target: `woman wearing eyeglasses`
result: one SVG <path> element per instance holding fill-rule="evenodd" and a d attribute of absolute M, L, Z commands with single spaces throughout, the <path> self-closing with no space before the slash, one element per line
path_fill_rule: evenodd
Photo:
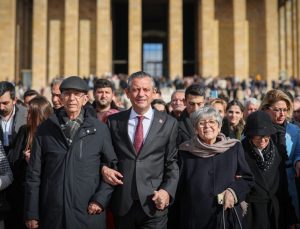
<path fill-rule="evenodd" d="M 252 175 L 245 159 L 241 143 L 238 140 L 226 138 L 224 134 L 220 133 L 222 123 L 222 119 L 219 113 L 213 107 L 207 106 L 192 113 L 190 117 L 196 134 L 192 139 L 185 142 L 180 145 L 179 150 L 182 166 L 181 176 L 178 193 L 180 201 L 180 228 L 191 229 L 210 229 L 221 228 L 224 222 L 227 228 L 233 228 L 238 227 L 238 219 L 242 221 L 242 210 L 240 203 L 244 200 L 252 185 Z M 224 220 L 222 223 L 223 215 L 224 209 Z M 236 218 L 235 212 L 239 216 Z"/>
<path fill-rule="evenodd" d="M 270 116 L 272 120 L 274 128 L 278 131 L 271 136 L 274 142 L 278 149 L 279 154 L 282 158 L 282 162 L 280 168 L 282 170 L 286 169 L 288 186 L 290 196 L 292 200 L 292 203 L 298 218 L 298 220 L 300 216 L 299 211 L 299 199 L 296 188 L 295 177 L 300 177 L 300 132 L 299 128 L 295 125 L 289 122 L 289 121 L 292 116 L 293 107 L 292 109 L 292 103 L 289 97 L 283 91 L 275 89 L 271 90 L 265 95 L 260 107 L 260 110 L 266 111 Z M 291 215 L 288 211 L 279 213 L 287 217 L 281 217 L 287 219 L 289 224 L 294 223 L 295 219 L 291 218 L 292 214 Z M 280 204 L 283 206 L 289 203 L 289 199 L 280 199 Z M 280 183 L 281 187 L 285 185 L 285 180 L 281 178 Z"/>
<path fill-rule="evenodd" d="M 288 225 L 283 225 L 279 226 L 280 221 L 284 221 L 279 218 L 279 211 L 288 211 L 287 205 L 279 207 L 278 199 L 288 198 L 289 193 L 288 192 L 287 186 L 283 186 L 282 192 L 278 193 L 280 178 L 282 176 L 287 176 L 285 170 L 280 170 L 281 157 L 278 153 L 276 145 L 272 142 L 271 135 L 277 131 L 273 126 L 270 116 L 265 111 L 256 111 L 248 116 L 245 127 L 244 132 L 245 137 L 242 141 L 246 160 L 254 176 L 255 185 L 247 196 L 246 201 L 248 205 L 245 221 L 246 228 L 276 229 L 283 228 L 287 228 Z"/>

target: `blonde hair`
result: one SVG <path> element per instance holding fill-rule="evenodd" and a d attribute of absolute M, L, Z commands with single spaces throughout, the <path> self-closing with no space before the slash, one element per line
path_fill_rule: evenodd
<path fill-rule="evenodd" d="M 273 104 L 279 101 L 285 101 L 288 109 L 287 116 L 287 117 L 289 120 L 292 116 L 293 109 L 293 105 L 289 96 L 282 91 L 277 89 L 273 89 L 269 91 L 268 91 L 266 95 L 264 97 L 259 108 L 259 110 L 266 110 L 270 108 Z"/>
<path fill-rule="evenodd" d="M 224 112 L 226 112 L 227 106 L 227 102 L 225 100 L 218 98 L 212 100 L 208 103 L 212 106 L 215 104 L 221 104 L 223 106 L 224 110 Z"/>

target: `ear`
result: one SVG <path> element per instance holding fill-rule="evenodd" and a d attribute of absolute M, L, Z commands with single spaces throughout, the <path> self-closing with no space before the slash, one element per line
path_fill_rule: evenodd
<path fill-rule="evenodd" d="M 15 105 L 17 103 L 18 97 L 15 96 L 14 100 L 13 98 L 13 105 Z"/>
<path fill-rule="evenodd" d="M 83 105 L 85 105 L 89 100 L 89 96 L 88 95 L 84 95 L 84 100 Z"/>

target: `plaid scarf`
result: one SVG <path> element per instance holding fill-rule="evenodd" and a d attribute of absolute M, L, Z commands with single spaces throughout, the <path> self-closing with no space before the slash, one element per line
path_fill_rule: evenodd
<path fill-rule="evenodd" d="M 84 110 L 82 109 L 79 115 L 76 119 L 72 120 L 70 120 L 65 111 L 62 117 L 63 124 L 62 122 L 61 127 L 61 128 L 66 138 L 69 145 L 71 145 L 76 134 L 79 128 L 83 122 L 84 118 Z"/>

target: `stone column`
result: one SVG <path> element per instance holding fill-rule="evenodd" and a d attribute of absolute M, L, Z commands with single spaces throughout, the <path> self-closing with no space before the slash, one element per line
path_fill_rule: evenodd
<path fill-rule="evenodd" d="M 300 79 L 300 3 L 298 0 L 296 5 L 297 9 L 297 29 L 298 33 L 297 42 L 297 50 L 298 56 L 297 54 L 298 58 L 297 64 L 298 66 L 298 79 Z"/>
<path fill-rule="evenodd" d="M 233 0 L 233 15 L 234 37 L 234 75 L 242 80 L 248 78 L 249 76 L 249 38 L 248 40 L 249 34 L 249 25 L 247 20 L 246 19 L 246 0 Z"/>
<path fill-rule="evenodd" d="M 48 74 L 49 78 L 48 82 L 50 83 L 53 79 L 54 78 L 58 77 L 61 75 L 60 68 L 60 61 L 61 55 L 60 57 L 61 38 L 60 40 L 61 34 L 61 21 L 59 20 L 50 20 L 49 23 L 49 61 Z"/>
<path fill-rule="evenodd" d="M 15 58 L 16 26 L 16 0 L 1 0 L 0 3 L 0 60 L 0 81 L 4 80 L 13 81 L 15 80 Z"/>
<path fill-rule="evenodd" d="M 46 86 L 47 80 L 47 30 L 48 24 L 47 20 L 48 4 L 48 0 L 33 0 L 33 36 L 32 65 L 32 87 L 36 89 L 40 89 L 40 87 Z"/>
<path fill-rule="evenodd" d="M 299 77 L 299 61 L 297 49 L 298 45 L 297 37 L 299 32 L 297 26 L 297 1 L 299 0 L 292 0 L 292 13 L 293 17 L 292 21 L 293 29 L 292 27 L 293 35 L 293 50 L 292 48 L 293 56 L 293 76 L 295 77 Z"/>
<path fill-rule="evenodd" d="M 78 68 L 79 62 L 78 63 L 79 56 L 78 58 L 79 50 L 78 52 L 79 46 L 78 48 L 79 32 L 78 34 L 79 26 L 79 0 L 65 0 L 65 27 L 64 40 L 65 44 L 64 57 L 64 75 L 67 76 L 74 75 L 78 75 Z"/>
<path fill-rule="evenodd" d="M 97 71 L 97 75 L 100 76 L 108 72 L 112 73 L 112 26 L 111 5 L 111 1 L 109 0 L 97 0 Z"/>
<path fill-rule="evenodd" d="M 286 4 L 286 49 L 287 69 L 287 76 L 289 77 L 293 75 L 293 45 L 292 38 L 293 40 L 292 27 L 292 3 L 291 1 L 287 1 Z"/>
<path fill-rule="evenodd" d="M 280 70 L 280 74 L 285 74 L 286 70 L 286 35 L 285 16 L 285 7 L 284 5 L 280 7 L 279 12 L 279 43 L 280 47 L 279 52 Z"/>
<path fill-rule="evenodd" d="M 177 75 L 178 76 L 182 77 L 183 75 L 183 14 L 182 10 L 183 6 L 182 0 L 169 0 L 169 33 L 168 50 L 169 56 L 168 54 L 169 62 L 169 75 L 170 79 L 175 79 Z"/>
<path fill-rule="evenodd" d="M 89 76 L 90 74 L 90 43 L 91 25 L 90 20 L 80 20 L 79 47 L 79 75 L 82 76 Z"/>
<path fill-rule="evenodd" d="M 129 12 L 129 30 L 128 32 L 129 34 L 128 60 L 129 62 L 128 65 L 128 74 L 132 74 L 133 72 L 140 71 L 142 68 L 142 5 L 141 0 L 129 0 L 129 8 L 128 6 Z"/>
<path fill-rule="evenodd" d="M 205 77 L 210 76 L 219 76 L 219 64 L 218 41 L 218 35 L 219 37 L 218 28 L 218 21 L 214 18 L 215 8 L 214 1 L 208 0 L 198 0 L 198 4 L 197 8 L 198 14 L 198 29 L 197 27 L 198 35 L 198 74 L 199 74 Z"/>
<path fill-rule="evenodd" d="M 274 78 L 274 80 L 278 80 L 279 70 L 279 64 L 278 51 L 279 47 L 278 38 L 278 5 L 277 0 L 266 0 L 265 3 L 265 17 L 266 39 L 266 74 L 265 72 L 266 77 L 269 87 L 271 86 L 271 82 Z"/>

